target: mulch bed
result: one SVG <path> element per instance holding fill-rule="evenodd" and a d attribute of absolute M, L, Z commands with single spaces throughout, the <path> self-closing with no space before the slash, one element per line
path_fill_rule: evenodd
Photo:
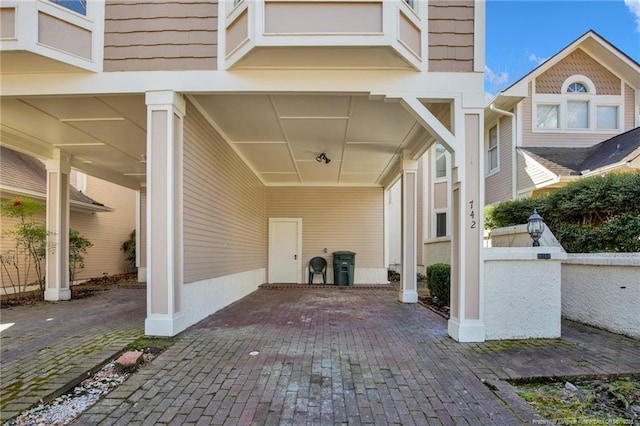
<path fill-rule="evenodd" d="M 80 284 L 73 285 L 71 288 L 71 299 L 81 299 L 91 297 L 97 293 L 117 287 L 121 287 L 133 283 L 137 283 L 137 273 L 126 273 L 91 279 Z M 12 295 L 2 295 L 0 302 L 0 308 L 8 308 L 12 307 L 33 305 L 44 302 L 42 293 L 39 291 L 31 291 L 26 294 L 20 299 L 13 298 Z"/>

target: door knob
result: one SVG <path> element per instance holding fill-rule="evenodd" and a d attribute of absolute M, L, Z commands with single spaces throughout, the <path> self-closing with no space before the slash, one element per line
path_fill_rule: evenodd
<path fill-rule="evenodd" d="M 294 260 L 297 260 L 297 255 L 294 255 Z"/>

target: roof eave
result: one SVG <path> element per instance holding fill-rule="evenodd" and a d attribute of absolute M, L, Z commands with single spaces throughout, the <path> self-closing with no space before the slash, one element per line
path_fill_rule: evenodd
<path fill-rule="evenodd" d="M 2 193 L 2 198 L 19 197 L 17 196 L 28 197 L 46 203 L 46 194 L 22 189 L 4 185 L 0 185 L 0 190 Z M 74 211 L 90 213 L 99 212 L 113 212 L 116 210 L 107 206 L 87 203 L 74 200 L 70 200 L 70 209 Z"/>

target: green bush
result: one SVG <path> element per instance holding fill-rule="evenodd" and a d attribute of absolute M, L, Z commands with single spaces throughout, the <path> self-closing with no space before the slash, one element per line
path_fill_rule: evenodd
<path fill-rule="evenodd" d="M 443 304 L 448 306 L 450 301 L 450 265 L 448 264 L 438 263 L 440 264 L 434 264 L 426 268 L 426 278 L 428 287 L 432 296 L 436 296 Z"/>
<path fill-rule="evenodd" d="M 487 207 L 485 211 L 486 218 L 485 223 L 488 228 L 509 226 L 526 223 L 529 216 L 535 206 L 558 240 L 568 252 L 640 252 L 640 172 L 589 177 L 575 181 L 545 196 L 520 200 L 514 200 Z"/>

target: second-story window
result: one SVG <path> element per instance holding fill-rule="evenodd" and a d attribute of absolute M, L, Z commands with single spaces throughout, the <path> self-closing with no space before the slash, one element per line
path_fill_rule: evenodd
<path fill-rule="evenodd" d="M 534 126 L 534 131 L 545 132 L 575 132 L 596 131 L 615 132 L 623 127 L 621 110 L 623 106 L 623 95 L 599 94 L 596 85 L 585 75 L 575 75 L 566 79 L 558 93 L 546 93 L 534 94 L 533 99 L 532 118 Z"/>
<path fill-rule="evenodd" d="M 436 179 L 441 178 L 445 178 L 447 175 L 447 169 L 446 150 L 444 146 L 437 144 L 436 147 L 436 156 L 435 165 L 436 173 L 435 175 Z"/>
<path fill-rule="evenodd" d="M 82 15 L 87 15 L 87 0 L 48 0 L 53 3 L 61 6 L 65 8 L 78 13 Z"/>

